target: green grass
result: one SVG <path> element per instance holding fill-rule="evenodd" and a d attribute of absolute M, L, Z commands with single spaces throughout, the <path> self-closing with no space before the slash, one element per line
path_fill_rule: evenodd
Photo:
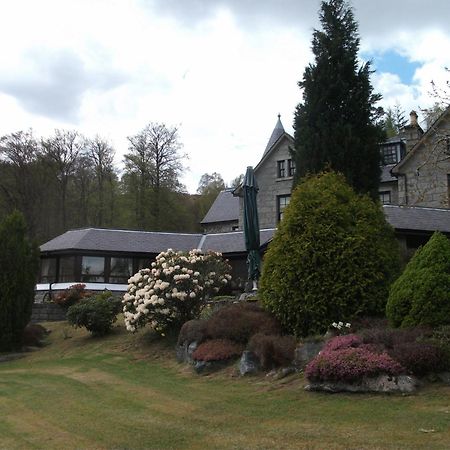
<path fill-rule="evenodd" d="M 441 384 L 430 384 L 412 396 L 321 394 L 304 392 L 305 381 L 299 374 L 273 383 L 264 377 L 238 378 L 233 367 L 217 375 L 202 377 L 193 374 L 191 369 L 174 361 L 173 343 L 153 339 L 149 333 L 127 334 L 118 326 L 112 335 L 102 339 L 92 338 L 82 330 L 73 330 L 63 323 L 47 324 L 53 331 L 45 348 L 31 353 L 24 359 L 0 364 L 0 449 L 36 448 L 41 449 L 139 449 L 361 449 L 450 449 L 450 388 Z"/>

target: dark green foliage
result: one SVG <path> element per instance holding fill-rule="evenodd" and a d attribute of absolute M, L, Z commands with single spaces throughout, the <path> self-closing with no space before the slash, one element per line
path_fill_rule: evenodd
<path fill-rule="evenodd" d="M 94 335 L 100 336 L 109 333 L 113 324 L 116 320 L 121 308 L 121 301 L 113 296 L 109 291 L 105 291 L 100 294 L 87 298 L 83 299 L 73 306 L 69 307 L 67 314 L 67 319 L 69 323 L 76 327 L 84 327 Z"/>
<path fill-rule="evenodd" d="M 26 226 L 22 214 L 15 212 L 7 217 L 0 224 L 0 351 L 7 351 L 20 348 L 22 344 L 23 332 L 31 317 L 32 307 L 34 299 L 34 290 L 38 266 L 39 256 L 37 247 L 28 241 L 26 234 Z"/>
<path fill-rule="evenodd" d="M 374 93 L 370 81 L 370 62 L 358 67 L 359 37 L 352 10 L 344 0 L 323 1 L 320 16 L 323 30 L 314 30 L 312 48 L 316 61 L 307 67 L 303 75 L 303 80 L 298 83 L 303 90 L 303 102 L 297 106 L 294 122 L 294 143 L 293 156 L 295 160 L 297 181 L 307 173 L 318 173 L 328 166 L 344 174 L 348 182 L 357 192 L 369 193 L 376 199 L 380 175 L 380 160 L 378 144 L 383 138 L 382 128 L 375 123 L 381 112 L 374 106 L 382 97 Z"/>
<path fill-rule="evenodd" d="M 294 360 L 296 344 L 296 340 L 293 336 L 265 335 L 261 333 L 257 333 L 251 337 L 247 348 L 258 356 L 262 369 L 271 369 L 275 367 L 286 366 L 290 364 Z"/>
<path fill-rule="evenodd" d="M 346 183 L 342 175 L 330 172 L 307 178 L 293 191 L 291 201 L 265 257 L 261 281 L 260 298 L 267 309 L 274 313 L 288 332 L 297 336 L 324 333 L 332 322 L 339 320 L 351 322 L 355 316 L 380 315 L 384 312 L 389 287 L 399 270 L 399 252 L 392 228 L 387 224 L 379 204 L 372 201 L 369 197 L 357 195 Z"/>
<path fill-rule="evenodd" d="M 386 309 L 387 316 L 394 326 L 405 326 L 424 325 L 435 326 L 450 324 L 450 242 L 443 234 L 436 232 L 427 243 L 415 253 L 402 274 L 391 287 L 389 298 Z"/>

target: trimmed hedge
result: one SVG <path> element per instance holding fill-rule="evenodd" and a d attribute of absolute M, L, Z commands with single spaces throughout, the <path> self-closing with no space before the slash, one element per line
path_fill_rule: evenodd
<path fill-rule="evenodd" d="M 332 322 L 339 320 L 350 321 L 356 316 L 375 316 L 384 314 L 390 284 L 398 274 L 400 262 L 398 246 L 392 229 L 387 223 L 379 203 L 374 203 L 369 197 L 357 195 L 346 182 L 344 175 L 328 172 L 304 179 L 293 192 L 290 203 L 286 209 L 282 220 L 265 257 L 261 282 L 260 295 L 263 305 L 279 319 L 287 332 L 299 336 L 305 336 L 324 333 Z"/>
<path fill-rule="evenodd" d="M 436 326 L 450 324 L 450 240 L 440 233 L 436 231 L 426 245 L 418 249 L 402 274 L 391 287 L 388 302 L 386 308 L 386 314 L 393 326 L 409 327 L 419 325 Z"/>

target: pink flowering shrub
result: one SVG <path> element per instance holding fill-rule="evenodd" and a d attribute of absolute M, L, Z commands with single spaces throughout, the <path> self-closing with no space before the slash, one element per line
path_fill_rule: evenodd
<path fill-rule="evenodd" d="M 358 335 L 352 334 L 337 336 L 329 340 L 324 347 L 323 351 L 334 351 L 346 348 L 358 347 L 362 344 L 362 340 Z"/>
<path fill-rule="evenodd" d="M 230 274 L 231 268 L 220 253 L 213 252 L 203 253 L 198 250 L 193 250 L 188 253 L 176 252 L 170 249 L 159 254 L 151 265 L 151 268 L 142 269 L 128 280 L 128 289 L 122 301 L 123 305 L 124 319 L 127 330 L 134 331 L 139 327 L 149 324 L 158 332 L 163 335 L 169 331 L 178 329 L 187 321 L 198 317 L 208 297 L 219 291 L 221 287 L 226 285 L 231 278 Z"/>
<path fill-rule="evenodd" d="M 397 375 L 405 371 L 403 367 L 386 353 L 377 354 L 364 347 L 349 347 L 331 351 L 323 351 L 306 366 L 305 373 L 306 377 L 312 381 L 330 381 L 351 382 L 359 380 L 364 377 L 372 377 L 380 374 Z"/>

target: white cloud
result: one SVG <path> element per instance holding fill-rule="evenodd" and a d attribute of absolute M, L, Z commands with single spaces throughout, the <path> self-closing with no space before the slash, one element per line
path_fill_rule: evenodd
<path fill-rule="evenodd" d="M 227 182 L 259 161 L 280 112 L 287 132 L 292 132 L 293 110 L 302 97 L 297 82 L 302 76 L 306 64 L 312 60 L 310 48 L 312 29 L 318 25 L 319 0 L 309 2 L 261 0 L 256 8 L 254 1 L 236 0 L 42 0 L 17 0 L 0 3 L 2 51 L 0 55 L 0 135 L 31 127 L 39 134 L 46 135 L 57 127 L 77 128 L 87 135 L 99 134 L 111 140 L 117 150 L 119 162 L 127 147 L 126 137 L 138 132 L 150 121 L 164 122 L 170 125 L 180 125 L 180 137 L 190 158 L 187 163 L 191 169 L 182 180 L 193 193 L 202 173 L 220 172 Z M 373 78 L 375 88 L 384 94 L 383 104 L 388 106 L 399 102 L 406 111 L 427 106 L 430 79 L 445 81 L 447 75 L 442 68 L 450 63 L 446 50 L 449 46 L 450 34 L 447 18 L 450 12 L 450 3 L 439 0 L 423 15 L 423 4 L 415 0 L 394 2 L 355 0 L 355 17 L 360 23 L 361 45 L 366 52 L 393 50 L 420 64 L 411 86 L 402 84 L 397 74 L 381 73 Z"/>

